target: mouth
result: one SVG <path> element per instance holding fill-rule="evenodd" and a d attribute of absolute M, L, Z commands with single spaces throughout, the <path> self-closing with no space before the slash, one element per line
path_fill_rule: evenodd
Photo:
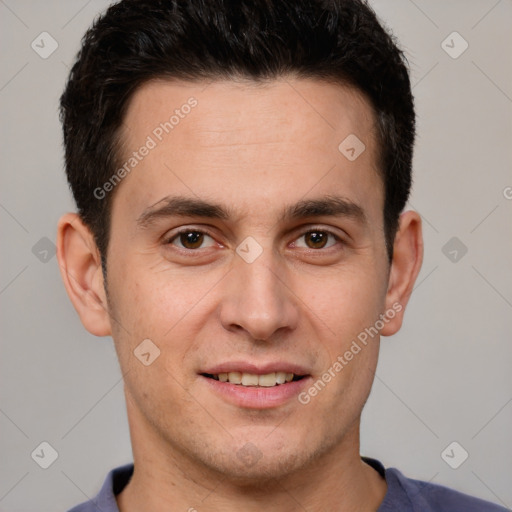
<path fill-rule="evenodd" d="M 241 361 L 222 364 L 199 373 L 202 381 L 214 395 L 222 400 L 244 409 L 263 409 L 274 408 L 292 403 L 299 393 L 312 381 L 312 377 L 304 367 L 283 362 L 276 362 L 263 365 L 257 365 Z"/>
<path fill-rule="evenodd" d="M 282 385 L 288 383 L 298 381 L 307 376 L 281 371 L 274 372 L 260 375 L 252 373 L 233 371 L 235 372 L 226 372 L 215 374 L 203 373 L 202 376 L 224 383 L 228 383 L 246 387 L 262 387 L 269 388 Z"/>

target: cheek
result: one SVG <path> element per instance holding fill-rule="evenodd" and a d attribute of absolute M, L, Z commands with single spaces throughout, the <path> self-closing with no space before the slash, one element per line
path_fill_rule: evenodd
<path fill-rule="evenodd" d="M 180 384 L 188 387 L 195 352 L 199 350 L 198 344 L 207 319 L 213 315 L 215 293 L 207 293 L 215 290 L 215 285 L 222 275 L 212 271 L 199 277 L 192 272 L 180 271 L 152 267 L 139 261 L 131 265 L 127 264 L 123 267 L 133 270 L 112 275 L 112 293 L 114 309 L 111 314 L 115 317 L 113 332 L 117 350 L 124 370 L 133 367 L 140 371 L 139 362 L 134 357 L 134 353 L 143 340 L 150 339 L 161 352 L 156 362 L 163 375 L 162 386 L 169 374 L 179 379 Z M 172 385 L 172 380 L 166 383 Z"/>
<path fill-rule="evenodd" d="M 373 329 L 384 307 L 385 291 L 385 283 L 380 275 L 369 266 L 364 269 L 347 266 L 320 280 L 308 279 L 302 282 L 298 294 L 307 306 L 304 310 L 310 323 L 314 326 L 313 330 L 318 351 L 319 373 L 314 377 L 327 380 L 327 392 L 317 392 L 322 395 L 317 406 L 336 409 L 340 408 L 340 414 L 345 415 L 349 410 L 355 415 L 368 396 L 378 358 L 379 338 Z M 323 389 L 320 383 L 316 388 Z M 312 390 L 313 395 L 318 391 Z"/>
<path fill-rule="evenodd" d="M 158 275 L 146 271 L 143 275 L 128 271 L 124 276 L 116 276 L 112 302 L 115 307 L 111 314 L 116 318 L 113 336 L 122 371 L 125 376 L 125 383 L 133 400 L 137 403 L 137 408 L 157 422 L 160 415 L 165 416 L 165 411 L 177 411 L 189 407 L 190 397 L 186 391 L 190 384 L 190 372 L 183 362 L 187 360 L 187 352 L 190 348 L 190 341 L 196 337 L 199 322 L 194 322 L 194 306 L 200 298 L 198 291 L 191 292 L 181 285 L 180 281 L 162 273 Z"/>
<path fill-rule="evenodd" d="M 145 262 L 136 260 L 132 263 L 128 262 L 123 266 L 127 271 L 113 276 L 113 294 L 115 298 L 116 312 L 129 332 L 134 336 L 154 337 L 161 340 L 167 337 L 174 327 L 184 320 L 189 312 L 199 303 L 204 292 L 204 285 L 198 283 L 197 279 L 193 282 L 182 272 L 174 272 L 168 268 L 156 268 Z"/>
<path fill-rule="evenodd" d="M 302 279 L 297 280 L 296 293 L 300 297 L 306 311 L 314 312 L 315 322 L 324 324 L 325 328 L 338 340 L 347 342 L 358 335 L 362 330 L 373 325 L 384 308 L 386 284 L 381 277 L 372 268 L 359 269 L 351 268 L 347 266 L 322 277 Z"/>

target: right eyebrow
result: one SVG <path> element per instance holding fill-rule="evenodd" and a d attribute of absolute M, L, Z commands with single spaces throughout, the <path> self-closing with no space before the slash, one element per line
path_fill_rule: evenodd
<path fill-rule="evenodd" d="M 189 198 L 178 196 L 168 196 L 158 202 L 152 206 L 143 211 L 136 221 L 138 226 L 143 229 L 149 227 L 152 223 L 161 218 L 176 216 L 187 217 L 203 217 L 224 220 L 230 219 L 230 214 L 225 208 L 218 204 L 207 202 L 201 199 Z"/>
<path fill-rule="evenodd" d="M 198 217 L 227 220 L 235 217 L 234 212 L 227 207 L 219 204 L 195 198 L 179 196 L 167 196 L 143 211 L 136 221 L 139 228 L 144 229 L 159 219 L 176 216 L 187 217 Z M 278 222 L 315 217 L 344 217 L 353 219 L 362 224 L 367 224 L 367 217 L 362 207 L 355 203 L 340 196 L 329 195 L 321 198 L 301 200 L 294 204 L 285 206 Z"/>

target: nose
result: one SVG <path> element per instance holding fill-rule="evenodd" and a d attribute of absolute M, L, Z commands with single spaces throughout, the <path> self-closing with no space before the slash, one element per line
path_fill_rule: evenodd
<path fill-rule="evenodd" d="M 262 253 L 256 260 L 249 263 L 237 255 L 230 273 L 225 281 L 220 313 L 221 322 L 225 329 L 232 331 L 245 331 L 250 338 L 255 341 L 271 341 L 276 339 L 278 331 L 282 332 L 295 330 L 298 324 L 299 316 L 299 306 L 300 301 L 293 291 L 292 286 L 285 270 L 277 255 L 270 249 L 264 249 Z"/>

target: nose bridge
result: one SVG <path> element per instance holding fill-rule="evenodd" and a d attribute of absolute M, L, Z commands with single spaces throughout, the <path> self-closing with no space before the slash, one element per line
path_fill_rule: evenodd
<path fill-rule="evenodd" d="M 229 278 L 229 285 L 223 300 L 221 318 L 224 328 L 231 329 L 235 326 L 239 326 L 249 333 L 252 338 L 260 340 L 268 340 L 278 329 L 285 328 L 295 329 L 298 316 L 293 295 L 286 284 L 286 277 L 278 255 L 269 247 L 256 246 L 255 240 L 248 240 L 245 245 L 243 241 L 238 248 Z"/>

